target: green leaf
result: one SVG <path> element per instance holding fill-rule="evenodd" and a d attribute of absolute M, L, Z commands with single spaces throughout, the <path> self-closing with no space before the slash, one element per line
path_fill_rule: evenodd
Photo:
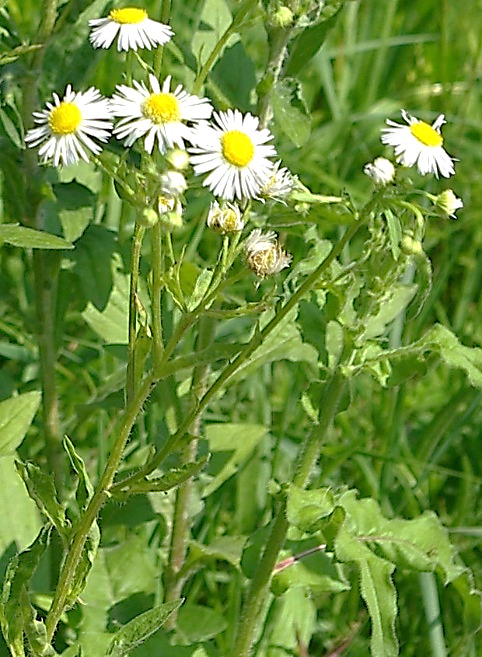
<path fill-rule="evenodd" d="M 477 347 L 468 347 L 461 344 L 455 334 L 445 327 L 437 323 L 428 333 L 423 339 L 423 343 L 434 345 L 438 350 L 440 355 L 444 362 L 450 366 L 464 370 L 471 384 L 475 387 L 482 388 L 482 349 Z"/>
<path fill-rule="evenodd" d="M 366 321 L 363 336 L 369 339 L 380 335 L 384 333 L 387 327 L 410 302 L 416 293 L 417 289 L 417 285 L 404 285 L 400 284 L 392 286 L 383 299 L 380 300 L 378 311 L 375 315 L 370 316 Z"/>
<path fill-rule="evenodd" d="M 87 578 L 94 564 L 100 541 L 100 531 L 96 520 L 91 526 L 78 564 L 66 598 L 65 608 L 68 609 L 74 605 L 83 592 L 86 585 Z"/>
<path fill-rule="evenodd" d="M 335 541 L 336 556 L 340 561 L 353 562 L 358 566 L 360 575 L 360 588 L 361 594 L 367 606 L 371 621 L 372 630 L 371 635 L 371 651 L 372 657 L 396 657 L 398 653 L 398 644 L 395 632 L 395 622 L 397 610 L 395 589 L 391 579 L 395 565 L 373 554 L 368 547 L 354 537 L 349 529 L 343 526 L 340 530 Z"/>
<path fill-rule="evenodd" d="M 36 230 L 15 224 L 4 224 L 0 226 L 0 244 L 6 242 L 14 246 L 25 248 L 52 249 L 73 249 L 74 245 L 61 237 L 42 231 Z"/>
<path fill-rule="evenodd" d="M 303 531 L 310 532 L 316 532 L 320 526 L 320 520 L 324 519 L 332 513 L 335 507 L 335 500 L 333 492 L 327 487 L 314 490 L 304 490 L 292 484 L 287 488 L 287 515 L 290 525 L 294 525 Z"/>
<path fill-rule="evenodd" d="M 276 573 L 271 582 L 271 589 L 274 595 L 280 596 L 288 590 L 296 588 L 301 588 L 310 595 L 315 596 L 325 592 L 336 593 L 349 589 L 351 587 L 342 574 L 340 564 L 333 564 L 333 559 L 325 554 L 317 553 L 303 562 L 297 562 Z"/>
<path fill-rule="evenodd" d="M 6 456 L 0 458 L 0 540 L 0 555 L 13 543 L 21 550 L 33 540 L 41 525 L 40 517 L 36 505 L 29 496 L 25 487 L 15 468 L 15 456 Z"/>
<path fill-rule="evenodd" d="M 42 394 L 38 391 L 31 391 L 0 402 L 0 456 L 12 454 L 22 442 L 27 431 L 30 426 L 39 406 Z"/>
<path fill-rule="evenodd" d="M 202 8 L 198 18 L 199 22 L 198 30 L 194 34 L 191 39 L 191 46 L 192 52 L 200 66 L 204 65 L 226 30 L 231 25 L 232 19 L 231 12 L 227 3 L 223 0 L 205 0 L 202 4 Z M 238 34 L 232 34 L 218 54 L 218 59 L 222 54 L 224 48 L 231 46 L 240 39 Z"/>
<path fill-rule="evenodd" d="M 241 42 L 237 42 L 234 46 L 226 49 L 222 56 L 213 69 L 210 75 L 210 82 L 214 81 L 218 86 L 221 92 L 229 99 L 231 106 L 236 107 L 242 111 L 248 111 L 251 106 L 250 92 L 256 87 L 256 74 L 253 62 L 248 56 Z"/>
<path fill-rule="evenodd" d="M 116 237 L 114 232 L 98 225 L 90 225 L 76 242 L 76 249 L 71 257 L 75 264 L 73 271 L 86 300 L 89 300 L 100 312 L 104 309 L 111 293 L 115 274 L 112 270 L 112 257 L 116 249 Z M 79 225 L 70 229 L 77 230 L 83 226 Z"/>
<path fill-rule="evenodd" d="M 186 307 L 189 312 L 193 311 L 201 302 L 204 296 L 208 291 L 212 279 L 213 273 L 210 269 L 203 269 L 197 277 L 193 290 L 186 302 Z"/>
<path fill-rule="evenodd" d="M 71 464 L 79 479 L 76 492 L 76 500 L 81 511 L 84 511 L 94 492 L 94 489 L 87 472 L 83 461 L 79 454 L 77 453 L 73 444 L 67 436 L 64 436 L 63 445 L 69 457 Z"/>
<path fill-rule="evenodd" d="M 311 131 L 311 118 L 302 94 L 301 85 L 297 80 L 285 77 L 282 81 L 278 82 L 271 92 L 274 117 L 278 126 L 297 147 L 300 147 L 307 142 Z"/>
<path fill-rule="evenodd" d="M 241 558 L 246 541 L 246 537 L 242 536 L 224 536 L 213 539 L 208 546 L 192 540 L 189 545 L 189 556 L 185 566 L 187 571 L 195 564 L 205 563 L 214 560 L 223 560 L 240 569 Z"/>
<path fill-rule="evenodd" d="M 81 315 L 93 331 L 110 344 L 128 344 L 128 314 L 129 292 L 129 277 L 118 272 L 114 272 L 114 285 L 105 308 L 101 313 L 90 301 Z"/>
<path fill-rule="evenodd" d="M 218 612 L 205 606 L 190 604 L 182 607 L 179 612 L 177 624 L 177 629 L 184 641 L 191 643 L 207 641 L 226 629 L 229 622 Z"/>
<path fill-rule="evenodd" d="M 10 649 L 13 657 L 25 657 L 23 637 L 26 625 L 31 619 L 36 617 L 36 613 L 30 602 L 28 594 L 29 584 L 48 545 L 50 533 L 50 529 L 42 527 L 34 542 L 11 560 L 8 566 L 4 581 L 0 603 L 0 618 L 3 634 Z"/>
<path fill-rule="evenodd" d="M 30 44 L 32 45 L 24 44 L 26 45 L 21 45 L 14 48 L 1 54 L 0 57 L 0 66 L 2 66 L 15 61 L 15 60 L 24 55 L 34 51 L 40 48 L 42 48 L 42 44 Z"/>
<path fill-rule="evenodd" d="M 209 444 L 211 452 L 233 452 L 230 457 L 204 488 L 202 495 L 204 498 L 212 493 L 237 471 L 240 466 L 248 457 L 267 432 L 267 428 L 263 425 L 251 424 L 222 423 L 224 424 L 211 424 L 206 426 L 206 434 Z M 212 458 L 211 466 L 215 465 L 216 458 Z"/>
<path fill-rule="evenodd" d="M 133 487 L 129 488 L 129 493 L 158 492 L 165 492 L 177 487 L 189 479 L 197 475 L 206 465 L 209 459 L 209 455 L 206 455 L 201 458 L 193 462 L 191 462 L 177 468 L 173 468 L 160 477 L 145 478 L 139 482 L 135 483 Z"/>
<path fill-rule="evenodd" d="M 115 633 L 106 653 L 106 657 L 122 657 L 142 643 L 162 626 L 172 613 L 182 605 L 183 599 L 173 601 L 163 604 L 137 616 Z"/>
<path fill-rule="evenodd" d="M 65 515 L 65 510 L 58 500 L 56 487 L 53 478 L 39 467 L 34 464 L 29 462 L 25 464 L 16 460 L 15 465 L 26 486 L 30 496 L 35 502 L 40 511 L 51 521 L 58 531 L 60 535 L 66 538 L 69 530 L 70 525 Z"/>

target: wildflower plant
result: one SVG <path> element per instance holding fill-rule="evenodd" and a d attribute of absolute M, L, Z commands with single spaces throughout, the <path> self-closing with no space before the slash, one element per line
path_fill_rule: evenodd
<path fill-rule="evenodd" d="M 431 124 L 402 111 L 406 126 L 377 115 L 378 142 L 366 141 L 352 175 L 324 174 L 324 154 L 344 150 L 320 146 L 334 134 L 310 116 L 302 85 L 303 70 L 314 56 L 327 75 L 321 46 L 356 3 L 347 0 L 207 2 L 151 3 L 147 7 L 115 5 L 106 16 L 92 17 L 98 3 L 79 12 L 77 4 L 48 1 L 31 46 L 17 45 L 4 57 L 8 67 L 24 61 L 23 76 L 11 94 L 5 81 L 2 115 L 3 210 L 0 239 L 9 245 L 2 271 L 8 296 L 2 308 L 2 328 L 19 343 L 0 346 L 10 363 L 3 387 L 12 389 L 0 403 L 0 470 L 5 491 L 0 536 L 5 565 L 0 611 L 5 648 L 12 655 L 185 655 L 231 657 L 338 654 L 351 644 L 354 656 L 395 657 L 412 621 L 407 619 L 407 598 L 418 577 L 427 623 L 432 627 L 437 586 L 442 584 L 447 608 L 464 609 L 464 646 L 475 646 L 474 628 L 480 620 L 471 576 L 425 485 L 426 461 L 410 452 L 412 424 L 422 434 L 428 416 L 432 438 L 420 448 L 427 457 L 438 449 L 442 424 L 433 407 L 446 401 L 432 397 L 418 413 L 419 391 L 437 362 L 443 367 L 426 386 L 454 371 L 458 388 L 451 408 L 463 411 L 468 436 L 482 385 L 482 350 L 462 342 L 449 322 L 426 320 L 434 293 L 432 261 L 426 249 L 427 233 L 463 222 L 465 203 L 437 179 L 457 175 L 442 138 L 443 113 Z M 53 103 L 39 98 L 52 76 L 46 62 L 68 42 L 71 19 L 88 48 L 97 48 L 98 68 L 53 91 Z M 119 78 L 101 74 L 103 57 L 119 58 Z M 405 395 L 410 398 L 411 422 L 400 422 Z M 262 37 L 267 60 L 255 58 Z M 9 504 L 19 513 L 8 522 Z"/>

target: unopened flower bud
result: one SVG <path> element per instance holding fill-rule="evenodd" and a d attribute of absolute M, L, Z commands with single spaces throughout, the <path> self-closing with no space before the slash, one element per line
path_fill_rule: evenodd
<path fill-rule="evenodd" d="M 146 228 L 151 228 L 157 223 L 159 219 L 159 215 L 154 209 L 150 208 L 144 208 L 140 216 L 137 220 L 139 224 Z"/>
<path fill-rule="evenodd" d="M 160 222 L 165 229 L 170 232 L 175 229 L 181 227 L 183 223 L 182 219 L 183 211 L 182 205 L 179 199 L 172 198 L 161 196 L 158 197 L 158 210 Z"/>
<path fill-rule="evenodd" d="M 189 154 L 183 149 L 176 148 L 166 153 L 166 159 L 173 168 L 179 170 L 183 170 L 188 166 L 189 162 Z"/>
<path fill-rule="evenodd" d="M 183 174 L 177 171 L 167 171 L 161 175 L 160 182 L 161 192 L 166 196 L 176 198 L 182 194 L 187 189 L 187 184 Z"/>
<path fill-rule="evenodd" d="M 456 219 L 455 211 L 463 207 L 463 201 L 455 195 L 452 189 L 446 189 L 438 195 L 435 199 L 435 204 L 440 211 L 444 214 L 449 217 Z"/>
<path fill-rule="evenodd" d="M 207 222 L 208 227 L 222 234 L 241 231 L 245 227 L 238 204 L 228 203 L 230 202 L 224 203 L 220 206 L 217 201 L 213 201 L 210 206 Z"/>
<path fill-rule="evenodd" d="M 391 161 L 383 157 L 378 157 L 372 163 L 368 163 L 364 166 L 363 171 L 376 185 L 384 186 L 393 181 L 395 174 L 395 168 Z"/>
<path fill-rule="evenodd" d="M 261 230 L 255 229 L 249 236 L 244 244 L 244 251 L 247 266 L 261 278 L 275 274 L 289 266 L 292 256 L 283 250 L 277 240 L 276 234 L 271 231 L 267 233 L 263 234 Z"/>
<path fill-rule="evenodd" d="M 275 27 L 282 28 L 286 28 L 292 25 L 294 19 L 294 15 L 292 11 L 289 7 L 285 6 L 281 6 L 269 16 L 269 23 Z"/>
<path fill-rule="evenodd" d="M 411 235 L 405 234 L 402 238 L 400 245 L 402 251 L 405 255 L 409 255 L 418 256 L 423 254 L 423 248 L 421 242 L 413 238 Z"/>

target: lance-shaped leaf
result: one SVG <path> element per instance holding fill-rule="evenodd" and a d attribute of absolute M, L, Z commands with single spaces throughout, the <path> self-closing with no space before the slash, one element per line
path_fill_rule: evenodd
<path fill-rule="evenodd" d="M 93 566 L 100 542 L 100 531 L 97 523 L 95 520 L 90 529 L 85 544 L 82 551 L 81 557 L 76 569 L 75 574 L 68 593 L 65 604 L 66 609 L 73 606 L 82 593 L 85 587 L 87 578 Z"/>
<path fill-rule="evenodd" d="M 76 494 L 76 498 L 80 511 L 85 509 L 93 494 L 94 490 L 83 461 L 79 454 L 76 451 L 73 444 L 66 435 L 62 443 L 69 457 L 72 466 L 78 477 L 78 484 Z"/>
<path fill-rule="evenodd" d="M 29 495 L 35 502 L 40 511 L 52 522 L 61 536 L 66 538 L 69 531 L 69 522 L 65 515 L 65 509 L 58 500 L 57 492 L 53 478 L 36 465 L 30 462 L 25 464 L 16 460 L 15 465 L 27 488 Z"/>
<path fill-rule="evenodd" d="M 136 482 L 125 491 L 121 491 L 121 496 L 126 492 L 130 494 L 136 493 L 157 492 L 165 492 L 177 487 L 192 477 L 196 476 L 205 466 L 209 459 L 209 455 L 206 455 L 195 461 L 185 464 L 177 468 L 173 468 L 163 475 L 150 478 L 145 477 L 142 481 Z"/>
<path fill-rule="evenodd" d="M 43 527 L 32 544 L 12 559 L 7 568 L 0 601 L 0 618 L 3 634 L 13 657 L 25 657 L 24 640 L 24 633 L 26 626 L 37 615 L 30 602 L 28 592 L 29 584 L 48 545 L 50 533 L 50 527 Z"/>
<path fill-rule="evenodd" d="M 106 657 L 121 657 L 127 655 L 161 627 L 173 612 L 181 606 L 183 600 L 179 599 L 158 606 L 144 613 L 137 616 L 117 631 L 112 640 L 106 653 Z"/>
<path fill-rule="evenodd" d="M 41 231 L 14 224 L 4 224 L 0 226 L 0 244 L 6 242 L 14 246 L 26 248 L 53 249 L 73 249 L 74 245 L 61 237 Z"/>
<path fill-rule="evenodd" d="M 0 456 L 13 453 L 21 443 L 38 409 L 40 403 L 41 395 L 40 391 L 31 391 L 5 400 L 0 403 Z"/>

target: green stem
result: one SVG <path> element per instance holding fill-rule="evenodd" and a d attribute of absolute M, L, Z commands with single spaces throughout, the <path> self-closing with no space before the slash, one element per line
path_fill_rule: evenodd
<path fill-rule="evenodd" d="M 109 495 L 109 490 L 119 466 L 126 444 L 133 426 L 156 381 L 155 373 L 151 372 L 146 378 L 132 402 L 128 406 L 124 412 L 120 422 L 118 435 L 109 457 L 105 468 L 96 490 L 80 520 L 74 534 L 67 553 L 55 592 L 54 598 L 46 619 L 47 639 L 51 641 L 60 618 L 64 611 L 67 598 L 70 592 L 75 575 L 89 531 L 99 512 Z"/>
<path fill-rule="evenodd" d="M 165 601 L 167 602 L 179 599 L 185 579 L 180 574 L 185 561 L 190 525 L 189 511 L 194 480 L 190 478 L 177 489 L 172 531 L 170 552 L 164 580 L 165 586 Z M 209 373 L 209 365 L 205 364 L 196 367 L 194 371 L 192 388 L 193 398 L 193 408 L 196 408 L 198 399 L 204 394 Z M 197 350 L 202 351 L 207 348 L 213 340 L 213 321 L 204 317 L 200 323 Z M 183 451 L 181 458 L 181 464 L 186 464 L 192 462 L 196 459 L 198 450 L 198 440 L 193 438 Z M 193 422 L 190 432 L 193 436 L 199 437 L 201 422 L 201 416 L 199 412 Z M 173 613 L 166 624 L 166 629 L 171 629 L 175 627 L 177 615 Z"/>
<path fill-rule="evenodd" d="M 272 89 L 276 84 L 280 76 L 283 64 L 287 51 L 287 46 L 293 34 L 293 29 L 288 28 L 284 29 L 280 28 L 276 28 L 271 31 L 269 35 L 270 48 L 269 59 L 266 69 L 265 75 L 257 87 L 259 96 L 258 105 L 258 113 L 260 120 L 260 128 L 266 128 L 272 119 Z"/>
<path fill-rule="evenodd" d="M 162 229 L 158 221 L 152 229 L 152 325 L 154 348 L 154 367 L 157 368 L 161 361 L 164 347 L 163 341 L 162 324 L 161 304 L 162 284 Z"/>
<path fill-rule="evenodd" d="M 145 228 L 136 222 L 132 244 L 130 285 L 129 304 L 128 344 L 128 359 L 127 372 L 126 391 L 127 405 L 131 402 L 134 397 L 138 375 L 136 368 L 136 348 L 137 310 L 137 293 L 139 277 L 139 266 L 142 243 L 145 232 Z"/>
<path fill-rule="evenodd" d="M 231 23 L 226 30 L 221 36 L 218 42 L 208 57 L 205 63 L 202 67 L 194 83 L 192 90 L 193 94 L 198 95 L 206 79 L 214 64 L 232 33 L 234 33 L 252 8 L 256 6 L 258 0 L 247 0 L 240 8 L 238 12 L 233 18 Z"/>
<path fill-rule="evenodd" d="M 232 653 L 232 657 L 247 657 L 251 655 L 258 628 L 262 620 L 262 608 L 268 594 L 269 583 L 287 534 L 289 525 L 286 515 L 286 501 L 283 500 L 277 514 L 262 557 L 252 580 L 250 588 L 240 619 Z M 319 458 L 325 437 L 333 422 L 345 385 L 345 380 L 339 371 L 334 373 L 330 381 L 326 383 L 325 393 L 320 406 L 323 410 L 320 421 L 306 440 L 298 459 L 293 480 L 293 484 L 300 488 L 305 488 L 309 482 L 313 468 Z"/>
<path fill-rule="evenodd" d="M 186 417 L 176 432 L 169 437 L 161 449 L 140 471 L 117 484 L 116 488 L 128 489 L 129 484 L 135 481 L 141 480 L 159 466 L 167 456 L 173 452 L 188 430 L 195 417 L 203 410 L 236 372 L 250 357 L 253 353 L 283 320 L 286 316 L 317 282 L 321 275 L 341 252 L 345 246 L 358 230 L 360 225 L 357 221 L 347 230 L 342 238 L 317 268 L 313 271 L 268 324 L 261 331 L 257 331 L 251 340 L 231 363 L 227 365 L 217 379 L 206 392 L 195 407 Z"/>

